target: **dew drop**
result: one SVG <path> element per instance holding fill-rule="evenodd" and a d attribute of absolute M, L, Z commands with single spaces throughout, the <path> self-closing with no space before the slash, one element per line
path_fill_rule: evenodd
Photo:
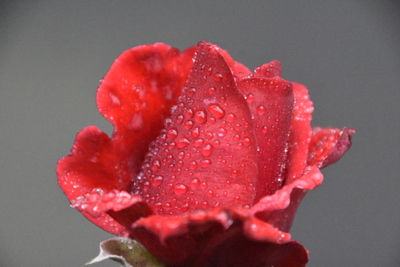
<path fill-rule="evenodd" d="M 159 175 L 157 176 L 155 176 L 151 181 L 152 185 L 155 186 L 160 186 L 162 184 L 163 180 L 163 176 Z"/>
<path fill-rule="evenodd" d="M 177 195 L 182 195 L 186 193 L 188 189 L 186 185 L 179 183 L 180 184 L 176 184 L 174 187 L 174 193 Z"/>
<path fill-rule="evenodd" d="M 262 105 L 258 106 L 256 109 L 258 114 L 261 115 L 265 114 L 266 110 L 264 106 Z"/>
<path fill-rule="evenodd" d="M 177 137 L 178 133 L 176 129 L 174 128 L 172 128 L 168 130 L 166 134 L 169 139 L 172 140 L 173 140 Z"/>
<path fill-rule="evenodd" d="M 184 127 L 189 130 L 190 129 L 192 128 L 194 123 L 193 122 L 192 120 L 189 120 L 184 123 Z"/>
<path fill-rule="evenodd" d="M 212 146 L 210 144 L 206 144 L 201 150 L 201 154 L 206 157 L 209 157 L 212 153 Z"/>
<path fill-rule="evenodd" d="M 225 114 L 225 111 L 217 104 L 209 104 L 207 108 L 210 113 L 215 117 L 219 119 L 223 118 Z"/>
<path fill-rule="evenodd" d="M 154 171 L 159 170 L 161 166 L 161 162 L 159 160 L 155 160 L 155 162 L 154 160 L 151 166 L 151 169 Z"/>
<path fill-rule="evenodd" d="M 208 89 L 208 93 L 210 94 L 214 94 L 216 92 L 216 88 L 215 87 L 211 87 Z"/>
<path fill-rule="evenodd" d="M 190 143 L 190 142 L 187 138 L 183 137 L 181 138 L 177 141 L 177 146 L 178 148 L 182 148 L 187 147 Z"/>
<path fill-rule="evenodd" d="M 192 96 L 196 93 L 196 88 L 192 87 L 193 88 L 187 88 L 186 91 L 187 95 Z"/>
<path fill-rule="evenodd" d="M 191 169 L 195 169 L 197 166 L 197 162 L 195 161 L 191 161 L 193 162 L 190 162 L 189 166 Z"/>
<path fill-rule="evenodd" d="M 227 134 L 227 130 L 226 129 L 221 127 L 222 128 L 220 128 L 217 130 L 217 134 L 219 137 L 223 137 Z"/>
<path fill-rule="evenodd" d="M 195 116 L 195 121 L 198 123 L 205 123 L 207 119 L 206 118 L 206 114 L 203 110 L 199 110 L 198 112 L 197 110 L 194 116 Z"/>
<path fill-rule="evenodd" d="M 262 129 L 262 133 L 265 134 L 268 132 L 268 127 L 267 126 L 263 126 Z"/>
<path fill-rule="evenodd" d="M 249 94 L 245 97 L 246 101 L 250 103 L 254 101 L 255 99 L 254 95 L 250 93 L 251 94 Z"/>
<path fill-rule="evenodd" d="M 194 178 L 191 182 L 190 185 L 192 189 L 197 189 L 200 185 L 200 180 L 198 178 Z"/>
<path fill-rule="evenodd" d="M 195 138 L 199 137 L 200 133 L 199 127 L 194 127 L 196 128 L 192 129 L 191 134 L 191 136 Z"/>
<path fill-rule="evenodd" d="M 231 113 L 227 115 L 227 121 L 232 122 L 234 122 L 236 118 L 235 114 Z"/>
<path fill-rule="evenodd" d="M 247 137 L 243 139 L 243 143 L 246 145 L 250 145 L 251 143 L 251 142 L 250 138 Z"/>
<path fill-rule="evenodd" d="M 215 77 L 213 77 L 216 82 L 218 82 L 222 81 L 223 77 L 223 75 L 219 73 L 218 73 L 213 76 Z"/>
<path fill-rule="evenodd" d="M 193 110 L 190 108 L 189 108 L 185 110 L 184 113 L 184 114 L 187 119 L 189 119 L 193 117 Z"/>
<path fill-rule="evenodd" d="M 180 114 L 180 115 L 177 116 L 177 121 L 179 124 L 183 124 L 182 123 L 184 119 L 184 116 Z"/>
<path fill-rule="evenodd" d="M 193 146 L 197 148 L 203 145 L 204 143 L 204 139 L 200 138 L 198 139 L 196 139 L 193 144 Z"/>
<path fill-rule="evenodd" d="M 211 160 L 207 159 L 202 159 L 200 163 L 201 167 L 206 168 L 210 166 L 211 164 Z"/>

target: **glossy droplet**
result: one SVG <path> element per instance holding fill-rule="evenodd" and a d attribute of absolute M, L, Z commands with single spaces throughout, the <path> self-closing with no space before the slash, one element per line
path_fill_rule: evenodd
<path fill-rule="evenodd" d="M 262 129 L 262 133 L 265 134 L 268 132 L 268 127 L 267 126 L 263 126 Z"/>
<path fill-rule="evenodd" d="M 195 161 L 191 161 L 193 162 L 190 162 L 189 166 L 191 169 L 195 169 L 197 166 L 197 162 Z"/>
<path fill-rule="evenodd" d="M 185 110 L 184 114 L 187 119 L 189 119 L 193 117 L 193 110 L 190 108 L 189 108 Z"/>
<path fill-rule="evenodd" d="M 177 147 L 179 148 L 183 148 L 189 145 L 190 143 L 190 142 L 187 138 L 183 137 L 181 138 L 177 141 Z"/>
<path fill-rule="evenodd" d="M 250 138 L 247 137 L 243 139 L 243 143 L 246 145 L 250 145 L 251 143 L 251 142 Z"/>
<path fill-rule="evenodd" d="M 211 131 L 207 131 L 209 132 L 206 132 L 205 137 L 206 135 L 206 138 L 210 140 L 211 139 L 215 136 L 214 135 Z"/>
<path fill-rule="evenodd" d="M 261 115 L 265 114 L 266 110 L 264 106 L 262 105 L 258 106 L 256 109 L 258 114 Z"/>
<path fill-rule="evenodd" d="M 206 157 L 210 156 L 212 153 L 212 146 L 210 144 L 206 144 L 201 150 L 201 154 Z"/>
<path fill-rule="evenodd" d="M 152 185 L 155 186 L 160 186 L 162 184 L 163 180 L 163 176 L 162 176 L 158 175 L 160 176 L 155 176 L 151 181 Z"/>
<path fill-rule="evenodd" d="M 200 138 L 198 139 L 196 139 L 193 144 L 193 146 L 197 148 L 202 146 L 204 143 L 204 139 Z"/>
<path fill-rule="evenodd" d="M 175 194 L 177 195 L 181 195 L 185 194 L 188 190 L 187 186 L 183 184 L 179 183 L 180 184 L 176 184 L 174 187 L 174 189 L 173 189 Z"/>
<path fill-rule="evenodd" d="M 201 167 L 206 168 L 210 166 L 211 164 L 211 160 L 207 159 L 204 159 L 203 161 L 202 159 L 200 163 Z"/>
<path fill-rule="evenodd" d="M 227 121 L 232 122 L 234 122 L 236 120 L 236 116 L 232 113 L 231 113 L 227 115 Z"/>
<path fill-rule="evenodd" d="M 179 124 L 183 124 L 182 123 L 184 119 L 184 116 L 182 115 L 178 115 L 177 117 L 177 121 Z"/>
<path fill-rule="evenodd" d="M 191 182 L 190 184 L 191 188 L 196 189 L 200 186 L 200 180 L 198 178 L 194 178 Z"/>
<path fill-rule="evenodd" d="M 189 130 L 190 129 L 192 128 L 194 123 L 193 122 L 192 120 L 189 120 L 184 123 L 184 127 Z"/>
<path fill-rule="evenodd" d="M 151 168 L 153 171 L 159 170 L 161 166 L 161 162 L 158 160 L 154 160 L 156 161 L 153 161 Z"/>
<path fill-rule="evenodd" d="M 208 89 L 208 93 L 210 94 L 214 94 L 216 92 L 216 88 L 215 87 L 211 87 Z"/>
<path fill-rule="evenodd" d="M 200 133 L 199 127 L 194 127 L 196 128 L 192 129 L 191 134 L 191 136 L 195 138 L 199 137 Z"/>
<path fill-rule="evenodd" d="M 223 137 L 227 134 L 227 130 L 226 129 L 221 127 L 222 128 L 220 128 L 217 130 L 217 134 L 219 137 Z"/>
<path fill-rule="evenodd" d="M 200 183 L 200 187 L 203 189 L 207 189 L 208 187 L 208 186 L 207 182 L 204 181 Z"/>
<path fill-rule="evenodd" d="M 249 94 L 245 97 L 246 101 L 250 103 L 254 101 L 255 99 L 254 95 L 250 93 L 251 94 Z"/>
<path fill-rule="evenodd" d="M 223 118 L 225 115 L 225 111 L 217 104 L 209 104 L 207 108 L 210 113 L 215 117 L 219 119 Z"/>
<path fill-rule="evenodd" d="M 208 120 L 206 118 L 206 114 L 203 110 L 199 110 L 198 112 L 197 110 L 194 116 L 195 116 L 195 121 L 198 123 L 204 123 Z"/>
<path fill-rule="evenodd" d="M 187 88 L 186 91 L 187 95 L 192 96 L 196 93 L 196 88 L 192 87 L 193 88 Z"/>
<path fill-rule="evenodd" d="M 172 128 L 168 130 L 166 134 L 168 138 L 168 139 L 173 140 L 177 137 L 178 133 L 176 129 L 174 128 Z"/>
<path fill-rule="evenodd" d="M 213 77 L 216 82 L 218 82 L 222 81 L 223 77 L 223 75 L 219 73 L 218 73 L 213 76 L 215 77 Z"/>

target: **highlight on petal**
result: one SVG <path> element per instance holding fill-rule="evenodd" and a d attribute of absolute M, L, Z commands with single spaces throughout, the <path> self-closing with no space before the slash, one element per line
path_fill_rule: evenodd
<path fill-rule="evenodd" d="M 313 129 L 313 133 L 311 141 L 309 146 L 308 165 L 313 165 L 317 166 L 321 168 L 325 167 L 339 160 L 343 155 L 351 146 L 351 137 L 356 131 L 346 128 L 342 129 L 332 128 L 321 128 L 317 127 Z"/>
<path fill-rule="evenodd" d="M 132 192 L 139 195 L 155 209 L 155 214 L 176 215 L 197 210 L 204 210 L 215 207 L 250 206 L 253 202 L 257 176 L 256 155 L 256 148 L 253 135 L 253 131 L 250 126 L 250 114 L 244 99 L 237 89 L 231 72 L 223 57 L 219 53 L 215 46 L 205 43 L 200 43 L 193 68 L 191 73 L 176 106 L 172 108 L 171 116 L 165 120 L 165 127 L 161 133 L 151 145 L 138 178 L 133 184 Z"/>

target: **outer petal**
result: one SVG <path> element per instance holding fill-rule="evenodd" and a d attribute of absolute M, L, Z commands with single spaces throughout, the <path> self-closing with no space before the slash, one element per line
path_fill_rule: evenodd
<path fill-rule="evenodd" d="M 155 44 L 133 48 L 123 53 L 115 62 L 101 84 L 97 96 L 99 110 L 116 126 L 112 140 L 104 133 L 94 126 L 90 126 L 84 129 L 78 134 L 74 145 L 71 154 L 62 159 L 58 162 L 57 171 L 60 186 L 71 202 L 95 189 L 107 192 L 114 190 L 128 190 L 131 184 L 149 143 L 158 133 L 164 116 L 169 113 L 169 109 L 179 94 L 192 64 L 192 58 L 195 48 L 191 48 L 181 53 L 177 50 L 164 44 Z M 94 217 L 84 212 L 86 217 L 103 229 L 117 235 L 123 235 L 127 233 L 126 229 L 107 213 L 103 213 L 98 217 Z"/>
<path fill-rule="evenodd" d="M 351 146 L 351 137 L 356 131 L 346 128 L 342 129 L 332 128 L 321 128 L 317 127 L 313 129 L 313 135 L 309 146 L 308 165 L 314 165 L 318 166 L 322 168 L 334 163 L 340 159 L 344 154 Z"/>
<path fill-rule="evenodd" d="M 242 212 L 230 210 L 215 210 L 177 217 L 152 216 L 138 220 L 133 227 L 132 237 L 138 240 L 154 255 L 172 266 L 271 266 L 304 266 L 308 259 L 308 253 L 303 247 L 295 242 L 290 242 L 290 235 L 281 232 L 270 225 Z"/>
<path fill-rule="evenodd" d="M 165 117 L 169 115 L 171 106 L 175 104 L 193 64 L 192 60 L 196 47 L 189 48 L 182 52 L 163 43 L 158 43 L 151 45 L 144 45 L 132 48 L 121 54 L 115 61 L 101 83 L 97 93 L 97 102 L 99 110 L 114 126 L 113 144 L 116 151 L 115 155 L 120 157 L 121 162 L 129 157 L 128 167 L 131 173 L 136 173 L 148 148 L 148 144 L 158 135 Z"/>

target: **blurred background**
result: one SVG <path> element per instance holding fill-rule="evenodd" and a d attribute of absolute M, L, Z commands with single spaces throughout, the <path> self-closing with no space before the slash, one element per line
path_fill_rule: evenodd
<path fill-rule="evenodd" d="M 294 237 L 310 250 L 310 266 L 400 266 L 400 220 L 399 139 L 400 91 L 398 80 L 400 76 L 400 5 L 394 1 L 197 1 L 116 1 L 112 0 L 60 1 L 16 1 L 0 0 L 0 266 L 80 266 L 98 253 L 98 243 L 110 236 L 93 225 L 71 207 L 56 182 L 55 167 L 58 159 L 69 153 L 76 133 L 85 126 L 93 124 L 111 134 L 113 128 L 96 110 L 95 96 L 98 83 L 116 57 L 124 50 L 137 45 L 161 41 L 183 49 L 204 39 L 217 44 L 229 51 L 234 58 L 252 68 L 273 59 L 278 59 L 283 63 L 284 78 L 306 84 L 309 88 L 315 105 L 313 125 L 341 127 L 346 126 L 357 129 L 352 148 L 340 162 L 324 170 L 325 184 L 308 194 L 298 213 L 292 232 Z M 114 266 L 111 261 L 96 266 Z"/>

